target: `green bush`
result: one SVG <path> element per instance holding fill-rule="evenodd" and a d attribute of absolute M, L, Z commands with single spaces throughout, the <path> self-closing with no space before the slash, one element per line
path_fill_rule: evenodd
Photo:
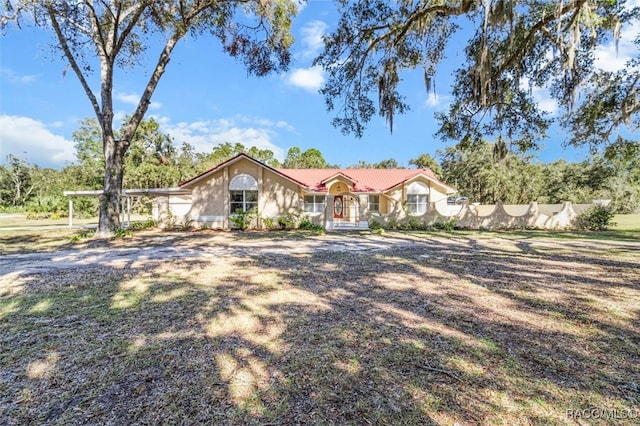
<path fill-rule="evenodd" d="M 281 229 L 293 229 L 297 228 L 300 222 L 302 214 L 294 212 L 288 212 L 286 215 L 278 218 L 278 224 Z"/>
<path fill-rule="evenodd" d="M 272 230 L 275 229 L 276 225 L 276 222 L 274 218 L 271 218 L 267 217 L 269 218 L 264 218 L 262 219 L 263 227 L 268 230 Z"/>
<path fill-rule="evenodd" d="M 90 238 L 94 236 L 96 231 L 94 230 L 96 229 L 84 229 L 72 237 L 71 238 L 71 242 L 79 242 L 80 240 Z"/>
<path fill-rule="evenodd" d="M 254 222 L 257 217 L 257 210 L 256 208 L 246 211 L 242 209 L 236 210 L 229 218 L 232 224 L 232 229 L 238 229 L 243 231 L 254 225 Z"/>
<path fill-rule="evenodd" d="M 394 230 L 399 228 L 399 226 L 397 220 L 392 218 L 392 219 L 389 220 L 385 228 L 386 229 Z"/>
<path fill-rule="evenodd" d="M 112 238 L 117 239 L 124 238 L 132 235 L 133 233 L 130 229 L 122 228 L 118 228 L 114 233 L 112 237 Z"/>
<path fill-rule="evenodd" d="M 142 221 L 138 221 L 131 223 L 128 229 L 135 231 L 153 228 L 157 227 L 157 222 L 151 218 L 146 219 L 148 220 Z"/>
<path fill-rule="evenodd" d="M 611 227 L 616 225 L 610 220 L 613 218 L 614 214 L 612 210 L 606 207 L 598 205 L 594 205 L 577 216 L 574 222 L 574 227 L 580 230 L 601 231 L 607 230 Z"/>
<path fill-rule="evenodd" d="M 66 217 L 68 214 L 68 205 L 67 201 L 64 197 L 48 196 L 38 196 L 28 201 L 25 205 L 25 209 L 27 212 L 27 219 L 45 219 L 50 218 L 57 219 L 61 217 Z"/>
<path fill-rule="evenodd" d="M 433 228 L 437 230 L 442 230 L 448 232 L 450 232 L 454 230 L 457 224 L 456 220 L 452 219 L 450 219 L 443 222 L 437 222 L 433 224 Z"/>
<path fill-rule="evenodd" d="M 369 228 L 372 230 L 384 229 L 384 228 L 383 224 L 374 219 L 373 219 L 369 221 Z"/>
<path fill-rule="evenodd" d="M 308 230 L 316 232 L 323 232 L 324 228 L 320 225 L 315 224 L 311 222 L 308 218 L 303 218 L 300 222 L 298 228 L 302 230 Z"/>

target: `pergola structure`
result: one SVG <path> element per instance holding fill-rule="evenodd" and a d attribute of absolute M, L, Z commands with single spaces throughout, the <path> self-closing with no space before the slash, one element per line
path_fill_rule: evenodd
<path fill-rule="evenodd" d="M 151 188 L 149 189 L 123 189 L 121 193 L 121 222 L 129 226 L 131 214 L 131 202 L 132 198 L 145 196 L 154 198 L 167 197 L 174 195 L 186 195 L 191 194 L 191 190 L 187 190 L 179 188 Z M 73 197 L 85 197 L 98 198 L 105 192 L 101 190 L 79 190 L 77 191 L 64 191 L 63 194 L 69 198 L 69 228 L 73 227 Z M 125 221 L 125 215 L 127 220 Z"/>

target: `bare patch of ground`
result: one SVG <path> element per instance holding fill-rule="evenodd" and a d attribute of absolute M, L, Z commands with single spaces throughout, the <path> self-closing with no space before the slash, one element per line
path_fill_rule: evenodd
<path fill-rule="evenodd" d="M 616 424 L 640 414 L 640 244 L 636 242 L 446 234 L 328 235 L 147 232 L 121 241 L 86 242 L 79 246 L 51 243 L 40 249 L 7 250 L 0 261 L 0 415 L 5 424 L 119 424 L 180 423 L 273 424 Z M 584 419 L 585 412 L 600 409 L 601 416 Z"/>

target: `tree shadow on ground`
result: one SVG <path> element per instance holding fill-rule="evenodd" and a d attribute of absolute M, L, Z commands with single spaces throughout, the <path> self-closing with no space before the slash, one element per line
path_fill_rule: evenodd
<path fill-rule="evenodd" d="M 637 262 L 589 255 L 578 257 L 524 249 L 516 244 L 500 248 L 465 237 L 421 239 L 393 235 L 401 244 L 387 244 L 374 240 L 360 246 L 343 238 L 333 243 L 314 238 L 314 250 L 285 252 L 282 247 L 296 247 L 298 240 L 263 241 L 260 251 L 228 242 L 210 258 L 190 257 L 146 260 L 143 252 L 118 265 L 90 265 L 57 271 L 55 276 L 41 272 L 23 275 L 18 285 L 2 285 L 0 323 L 3 338 L 1 400 L 8 424 L 167 423 L 286 424 L 488 424 L 499 422 L 527 424 L 571 423 L 566 410 L 597 407 L 634 408 L 640 400 L 639 310 L 640 274 Z M 207 240 L 171 240 L 177 250 L 207 250 Z"/>

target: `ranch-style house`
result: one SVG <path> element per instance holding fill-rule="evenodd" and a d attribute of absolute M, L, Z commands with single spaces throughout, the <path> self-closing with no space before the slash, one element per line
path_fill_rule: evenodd
<path fill-rule="evenodd" d="M 257 207 L 259 222 L 265 218 L 277 219 L 291 213 L 303 212 L 312 222 L 328 229 L 340 229 L 367 228 L 370 220 L 387 216 L 404 217 L 408 215 L 423 216 L 437 205 L 446 206 L 448 195 L 455 193 L 455 189 L 438 180 L 430 169 L 279 169 L 273 168 L 245 154 L 240 154 L 173 188 L 157 194 L 154 209 L 154 217 L 162 222 L 170 215 L 177 221 L 192 221 L 194 225 L 205 226 L 215 229 L 230 229 L 234 223 L 228 218 L 240 209 L 247 211 Z"/>

